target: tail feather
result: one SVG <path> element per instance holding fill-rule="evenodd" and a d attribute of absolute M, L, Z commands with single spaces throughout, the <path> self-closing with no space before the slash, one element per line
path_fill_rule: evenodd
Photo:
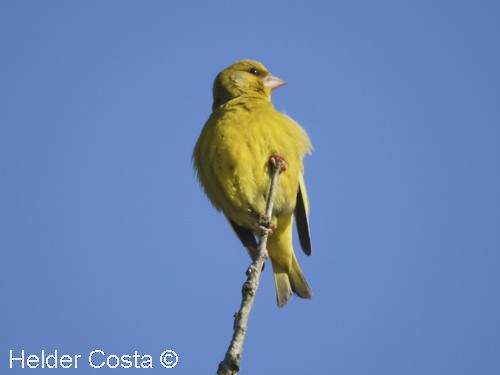
<path fill-rule="evenodd" d="M 275 282 L 276 292 L 277 303 L 279 307 L 285 306 L 290 299 L 292 295 L 292 289 L 289 278 L 288 274 L 284 272 L 274 272 L 274 278 Z"/>
<path fill-rule="evenodd" d="M 308 299 L 312 298 L 312 292 L 305 279 L 294 255 L 293 255 L 291 267 L 287 273 L 277 262 L 272 262 L 276 291 L 277 303 L 279 307 L 285 306 L 290 299 L 293 293 L 294 293 L 300 297 Z"/>
<path fill-rule="evenodd" d="M 294 254 L 292 260 L 292 265 L 290 271 L 288 275 L 292 289 L 292 291 L 300 297 L 307 299 L 311 299 L 313 294 L 304 277 Z"/>

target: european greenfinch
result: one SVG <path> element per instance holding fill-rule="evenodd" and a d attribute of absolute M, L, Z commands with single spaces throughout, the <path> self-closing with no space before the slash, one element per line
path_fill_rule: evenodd
<path fill-rule="evenodd" d="M 271 102 L 271 92 L 287 82 L 272 75 L 261 63 L 251 60 L 240 60 L 219 73 L 214 81 L 212 113 L 203 128 L 193 152 L 193 163 L 199 180 L 206 194 L 217 210 L 223 212 L 233 229 L 252 258 L 256 257 L 257 240 L 261 230 L 256 223 L 265 211 L 271 176 L 270 156 L 284 157 L 286 170 L 280 175 L 271 219 L 273 232 L 268 238 L 267 247 L 274 275 L 278 307 L 284 306 L 294 293 L 303 298 L 312 298 L 312 293 L 297 262 L 292 243 L 293 216 L 295 216 L 301 246 L 306 255 L 311 255 L 311 246 L 309 224 L 309 206 L 303 176 L 303 157 L 312 151 L 312 145 L 305 131 L 288 116 L 275 110 Z"/>

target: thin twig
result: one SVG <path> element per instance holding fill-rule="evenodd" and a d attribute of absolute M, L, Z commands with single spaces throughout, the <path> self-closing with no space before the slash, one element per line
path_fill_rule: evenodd
<path fill-rule="evenodd" d="M 233 335 L 224 359 L 219 365 L 217 375 L 236 375 L 240 369 L 240 364 L 249 315 L 252 309 L 258 287 L 263 266 L 268 257 L 267 248 L 267 241 L 269 234 L 269 230 L 263 230 L 261 234 L 259 244 L 257 250 L 257 257 L 252 263 L 246 271 L 247 279 L 243 285 L 242 290 L 242 300 L 240 308 L 234 315 Z M 266 206 L 266 215 L 270 223 L 274 202 L 274 198 L 279 176 L 284 167 L 284 160 L 279 159 L 275 159 L 275 163 L 270 163 L 271 167 L 271 180 L 269 193 Z"/>

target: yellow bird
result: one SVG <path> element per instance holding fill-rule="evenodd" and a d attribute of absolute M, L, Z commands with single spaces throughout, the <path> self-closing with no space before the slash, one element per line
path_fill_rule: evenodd
<path fill-rule="evenodd" d="M 269 161 L 272 155 L 283 156 L 286 161 L 286 171 L 280 174 L 271 221 L 275 226 L 274 233 L 268 237 L 267 247 L 273 270 L 277 296 L 277 305 L 282 308 L 294 293 L 303 298 L 312 298 L 312 292 L 303 275 L 296 258 L 292 244 L 292 223 L 295 216 L 301 246 L 306 255 L 311 255 L 311 245 L 308 216 L 309 206 L 303 176 L 303 157 L 312 151 L 312 145 L 305 131 L 289 117 L 275 110 L 271 102 L 271 91 L 285 84 L 283 80 L 274 76 L 259 62 L 251 60 L 240 60 L 219 73 L 214 81 L 212 113 L 203 128 L 193 152 L 193 162 L 199 180 L 207 196 L 218 211 L 222 211 L 252 258 L 256 255 L 257 241 L 260 231 L 255 223 L 265 211 L 271 176 Z"/>

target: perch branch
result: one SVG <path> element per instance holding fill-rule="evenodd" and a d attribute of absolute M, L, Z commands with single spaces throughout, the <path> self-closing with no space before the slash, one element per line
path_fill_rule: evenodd
<path fill-rule="evenodd" d="M 253 306 L 260 279 L 263 266 L 268 257 L 267 248 L 267 241 L 269 234 L 269 230 L 262 230 L 259 243 L 257 250 L 257 257 L 252 263 L 246 271 L 247 279 L 243 285 L 242 290 L 242 300 L 240 308 L 234 315 L 233 334 L 231 341 L 223 361 L 219 363 L 217 375 L 236 375 L 240 369 L 240 364 L 249 315 Z M 269 220 L 265 224 L 269 225 L 272 215 L 275 193 L 281 171 L 286 169 L 285 163 L 284 159 L 275 159 L 274 163 L 270 163 L 271 167 L 271 180 L 265 215 Z"/>

